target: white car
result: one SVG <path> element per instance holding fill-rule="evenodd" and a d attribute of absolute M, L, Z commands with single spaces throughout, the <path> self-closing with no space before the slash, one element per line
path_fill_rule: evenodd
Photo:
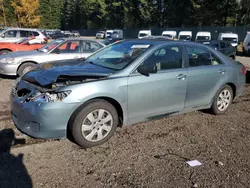
<path fill-rule="evenodd" d="M 244 40 L 243 45 L 243 49 L 244 53 L 248 54 L 249 56 L 250 54 L 250 32 L 247 32 L 247 34 Z"/>
<path fill-rule="evenodd" d="M 237 47 L 238 45 L 238 34 L 232 33 L 220 33 L 218 37 L 218 40 L 221 40 L 230 42 L 233 47 Z"/>
<path fill-rule="evenodd" d="M 192 32 L 190 31 L 180 31 L 178 38 L 178 40 L 185 41 L 191 41 L 192 37 Z"/>
<path fill-rule="evenodd" d="M 199 32 L 196 34 L 196 38 L 195 41 L 199 42 L 203 42 L 205 45 L 206 42 L 211 41 L 211 33 L 209 32 L 201 32 L 203 31 Z"/>
<path fill-rule="evenodd" d="M 37 29 L 15 28 L 8 28 L 2 31 L 1 30 L 0 37 L 0 42 L 8 42 L 13 43 L 19 41 L 24 38 L 30 37 L 34 37 L 34 39 L 30 41 L 30 44 L 41 43 L 47 43 L 48 39 L 41 31 Z"/>
<path fill-rule="evenodd" d="M 113 35 L 113 30 L 106 30 L 105 36 L 106 38 L 111 37 L 112 33 Z"/>
<path fill-rule="evenodd" d="M 143 39 L 142 38 L 151 36 L 151 30 L 141 30 L 140 32 L 139 30 L 138 37 L 139 39 Z"/>
<path fill-rule="evenodd" d="M 167 37 L 170 39 L 172 39 L 176 38 L 177 34 L 177 32 L 175 31 L 163 31 L 162 34 L 162 36 Z"/>
<path fill-rule="evenodd" d="M 99 39 L 104 39 L 105 37 L 105 31 L 98 31 L 96 34 L 96 38 Z"/>

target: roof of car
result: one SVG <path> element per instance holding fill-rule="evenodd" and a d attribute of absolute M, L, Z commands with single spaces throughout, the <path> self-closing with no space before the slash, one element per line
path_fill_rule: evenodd
<path fill-rule="evenodd" d="M 9 27 L 5 29 L 8 30 L 19 30 L 32 31 L 41 31 L 39 29 L 31 28 L 17 28 L 13 27 L 12 29 L 12 27 Z"/>

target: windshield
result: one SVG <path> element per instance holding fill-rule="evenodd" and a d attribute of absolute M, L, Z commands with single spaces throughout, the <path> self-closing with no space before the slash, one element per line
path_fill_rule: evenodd
<path fill-rule="evenodd" d="M 180 35 L 179 38 L 179 40 L 191 40 L 191 37 L 188 35 Z"/>
<path fill-rule="evenodd" d="M 197 39 L 195 40 L 200 41 L 206 41 L 210 40 L 210 37 L 208 36 L 197 36 Z"/>
<path fill-rule="evenodd" d="M 6 31 L 6 29 L 4 29 L 0 31 L 0 35 Z"/>
<path fill-rule="evenodd" d="M 237 44 L 238 39 L 236 38 L 227 37 L 223 37 L 222 40 L 232 42 L 236 42 Z"/>
<path fill-rule="evenodd" d="M 132 41 L 134 42 L 128 41 L 122 41 L 124 42 L 119 42 L 107 47 L 91 56 L 86 60 L 87 62 L 100 66 L 111 69 L 120 70 L 124 68 L 131 63 L 136 59 L 148 49 L 152 46 L 151 45 L 146 43 L 138 42 Z"/>
<path fill-rule="evenodd" d="M 39 51 L 43 52 L 47 52 L 53 49 L 65 40 L 56 40 L 46 45 L 39 49 Z"/>
<path fill-rule="evenodd" d="M 169 37 L 167 38 L 172 38 L 173 36 L 169 34 L 164 34 L 161 36 Z"/>
<path fill-rule="evenodd" d="M 118 34 L 120 32 L 118 31 L 114 31 L 113 34 Z"/>

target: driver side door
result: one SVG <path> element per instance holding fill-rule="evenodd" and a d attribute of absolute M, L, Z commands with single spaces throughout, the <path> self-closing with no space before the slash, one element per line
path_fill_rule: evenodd
<path fill-rule="evenodd" d="M 47 61 L 54 61 L 65 60 L 78 59 L 82 57 L 81 54 L 81 44 L 79 40 L 70 40 L 68 41 L 67 41 L 57 47 L 52 51 L 48 54 Z"/>
<path fill-rule="evenodd" d="M 153 73 L 148 76 L 145 76 L 135 71 L 128 77 L 128 113 L 129 123 L 134 123 L 138 122 L 152 119 L 163 116 L 166 116 L 172 113 L 176 113 L 184 109 L 185 99 L 187 87 L 187 82 L 186 78 L 187 74 L 187 70 L 185 67 L 185 59 L 183 55 L 183 51 L 181 46 L 177 45 L 167 45 L 160 48 L 155 51 L 141 63 L 141 65 L 150 66 L 156 66 L 157 69 L 157 73 Z"/>

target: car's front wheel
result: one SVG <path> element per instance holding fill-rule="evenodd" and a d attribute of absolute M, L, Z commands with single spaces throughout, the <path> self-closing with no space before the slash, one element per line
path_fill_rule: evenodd
<path fill-rule="evenodd" d="M 225 113 L 229 108 L 233 100 L 233 93 L 232 88 L 228 85 L 226 85 L 220 89 L 217 93 L 214 99 L 211 109 L 214 114 L 216 114 L 216 115 Z"/>
<path fill-rule="evenodd" d="M 25 62 L 27 63 L 24 63 L 19 67 L 17 72 L 18 76 L 22 76 L 28 72 L 36 66 L 36 64 L 29 62 Z"/>
<path fill-rule="evenodd" d="M 100 145 L 109 140 L 116 130 L 118 123 L 118 115 L 116 110 L 114 106 L 108 102 L 104 100 L 94 100 L 85 106 L 77 113 L 73 122 L 71 126 L 71 133 L 75 142 L 79 145 L 85 148 L 88 148 Z"/>

